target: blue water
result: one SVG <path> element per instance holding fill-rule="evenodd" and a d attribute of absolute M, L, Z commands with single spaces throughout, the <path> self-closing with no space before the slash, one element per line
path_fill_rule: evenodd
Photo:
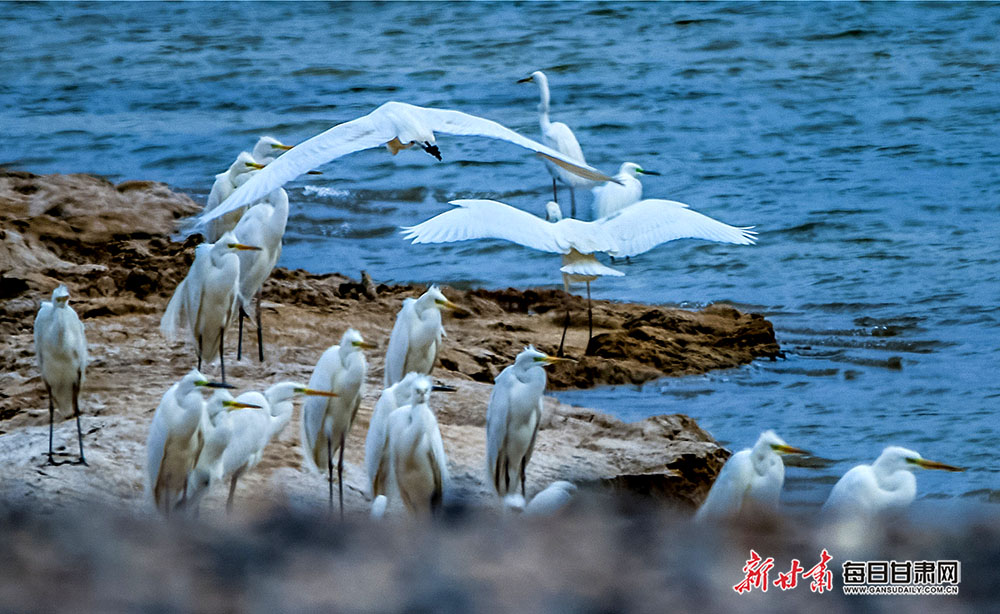
<path fill-rule="evenodd" d="M 664 174 L 644 180 L 646 196 L 677 199 L 733 225 L 757 225 L 760 244 L 750 248 L 688 242 L 668 244 L 623 265 L 627 277 L 595 283 L 598 297 L 687 306 L 723 301 L 760 311 L 773 322 L 788 359 L 705 376 L 663 380 L 645 386 L 561 393 L 558 397 L 634 419 L 663 412 L 686 412 L 722 441 L 743 448 L 765 427 L 833 462 L 820 468 L 790 468 L 785 499 L 800 506 L 821 502 L 838 475 L 892 443 L 914 448 L 927 457 L 971 468 L 964 474 L 920 473 L 922 498 L 1000 502 L 999 400 L 1000 236 L 1000 6 L 983 4 L 461 4 L 187 4 L 5 5 L 0 13 L 0 123 L 4 140 L 0 163 L 36 172 L 93 172 L 115 179 L 158 179 L 204 199 L 216 174 L 263 133 L 294 143 L 391 99 L 476 112 L 537 138 L 537 87 L 514 82 L 537 68 L 546 70 L 552 86 L 552 117 L 573 127 L 590 163 L 611 172 L 627 159 Z M 410 247 L 395 230 L 443 211 L 452 197 L 491 197 L 540 213 L 551 189 L 542 163 L 503 143 L 440 137 L 445 163 L 413 150 L 392 158 L 383 150 L 365 151 L 323 168 L 325 174 L 290 184 L 293 209 L 281 265 L 356 275 L 363 268 L 379 281 L 437 281 L 459 286 L 560 286 L 552 257 L 502 243 Z"/>

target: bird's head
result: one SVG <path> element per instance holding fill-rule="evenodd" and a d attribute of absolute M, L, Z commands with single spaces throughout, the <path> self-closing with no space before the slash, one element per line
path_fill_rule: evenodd
<path fill-rule="evenodd" d="M 232 385 L 219 382 L 211 381 L 197 369 L 192 369 L 181 380 L 180 385 L 182 394 L 185 394 L 196 389 L 223 390 L 234 389 Z"/>
<path fill-rule="evenodd" d="M 545 207 L 546 220 L 549 222 L 558 222 L 563 218 L 559 204 L 554 201 L 549 201 Z"/>
<path fill-rule="evenodd" d="M 272 405 L 276 405 L 283 402 L 287 402 L 297 395 L 313 396 L 334 397 L 338 395 L 336 393 L 308 388 L 304 384 L 293 382 L 282 382 L 272 386 L 265 391 L 265 396 Z"/>
<path fill-rule="evenodd" d="M 639 165 L 632 162 L 624 162 L 619 169 L 619 174 L 627 174 L 636 177 L 640 174 L 657 176 L 661 173 L 643 168 Z"/>
<path fill-rule="evenodd" d="M 365 349 L 377 349 L 377 346 L 364 341 L 360 332 L 353 328 L 349 328 L 342 337 L 340 347 L 350 351 L 359 351 Z"/>
<path fill-rule="evenodd" d="M 440 310 L 448 310 L 459 311 L 462 309 L 459 306 L 453 303 L 445 297 L 437 285 L 432 285 L 420 298 L 432 301 L 434 307 Z"/>
<path fill-rule="evenodd" d="M 284 151 L 292 149 L 293 145 L 287 145 L 272 137 L 268 136 L 261 136 L 252 150 L 252 155 L 255 160 L 263 160 L 275 157 Z"/>
<path fill-rule="evenodd" d="M 926 459 L 916 452 L 899 446 L 890 446 L 885 448 L 876 463 L 879 467 L 884 468 L 890 473 L 902 469 L 908 470 L 927 469 L 943 470 L 953 472 L 961 472 L 965 469 Z"/>
<path fill-rule="evenodd" d="M 60 284 L 53 292 L 51 298 L 52 304 L 57 307 L 65 307 L 68 303 L 70 295 L 68 289 L 64 284 Z"/>
<path fill-rule="evenodd" d="M 541 85 L 547 85 L 547 77 L 541 70 L 532 72 L 529 76 L 518 80 L 517 83 L 524 83 L 535 82 Z"/>
<path fill-rule="evenodd" d="M 261 247 L 248 245 L 239 242 L 234 232 L 232 231 L 228 231 L 221 236 L 215 245 L 220 247 L 221 249 L 229 251 L 260 251 Z"/>
<path fill-rule="evenodd" d="M 515 359 L 515 365 L 523 369 L 527 369 L 536 366 L 544 367 L 550 365 L 562 362 L 576 362 L 569 358 L 557 357 L 550 356 L 534 348 L 534 346 L 527 346 Z"/>
<path fill-rule="evenodd" d="M 432 388 L 432 383 L 429 377 L 421 375 L 413 382 L 412 395 L 412 405 L 423 404 L 428 404 Z"/>
<path fill-rule="evenodd" d="M 244 151 L 239 154 L 236 160 L 230 167 L 229 171 L 231 176 L 235 177 L 242 174 L 247 173 L 264 168 L 264 165 L 256 161 L 253 155 L 249 152 Z"/>
<path fill-rule="evenodd" d="M 790 446 L 772 430 L 766 430 L 760 436 L 755 446 L 755 450 L 772 451 L 780 455 L 789 454 L 809 454 L 804 450 Z"/>

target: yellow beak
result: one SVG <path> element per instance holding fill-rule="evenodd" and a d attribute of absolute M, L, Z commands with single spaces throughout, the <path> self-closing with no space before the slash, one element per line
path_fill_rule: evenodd
<path fill-rule="evenodd" d="M 245 162 L 245 166 L 259 170 L 265 168 L 265 165 L 259 163 L 253 162 Z"/>
<path fill-rule="evenodd" d="M 563 357 L 546 356 L 540 360 L 548 364 L 553 364 L 570 362 L 574 363 L 578 361 L 571 358 Z"/>
<path fill-rule="evenodd" d="M 276 143 L 271 145 L 272 148 L 286 151 L 291 149 L 295 146 L 290 145 L 287 145 L 279 143 Z"/>
<path fill-rule="evenodd" d="M 369 343 L 362 341 L 356 341 L 351 344 L 357 347 L 372 350 L 378 349 L 377 345 Z"/>
<path fill-rule="evenodd" d="M 965 469 L 926 459 L 916 459 L 911 462 L 925 469 L 930 469 L 943 470 L 953 472 L 960 472 L 965 471 Z"/>
<path fill-rule="evenodd" d="M 772 448 L 777 452 L 784 454 L 794 454 L 805 455 L 810 454 L 808 451 L 798 448 L 786 445 L 773 445 Z"/>
<path fill-rule="evenodd" d="M 303 394 L 311 396 L 316 396 L 337 397 L 338 395 L 330 391 L 323 391 L 314 389 L 306 388 L 298 390 Z"/>
<path fill-rule="evenodd" d="M 238 243 L 231 243 L 227 245 L 232 249 L 242 250 L 245 251 L 249 251 L 253 250 L 260 251 L 262 248 L 256 246 L 252 246 Z"/>
<path fill-rule="evenodd" d="M 240 409 L 247 408 L 261 408 L 261 406 L 252 404 L 245 403 L 234 400 L 225 400 L 221 403 L 230 410 Z"/>

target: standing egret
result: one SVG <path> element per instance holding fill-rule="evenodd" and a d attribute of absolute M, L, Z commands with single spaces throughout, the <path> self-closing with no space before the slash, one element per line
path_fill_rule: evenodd
<path fill-rule="evenodd" d="M 163 396 L 153 416 L 147 439 L 147 489 L 156 507 L 166 514 L 183 502 L 189 473 L 194 467 L 203 444 L 200 427 L 205 409 L 205 402 L 200 391 L 202 387 L 215 388 L 233 388 L 226 384 L 210 382 L 196 368 L 192 370 L 169 388 Z"/>
<path fill-rule="evenodd" d="M 609 217 L 587 222 L 574 219 L 562 219 L 556 202 L 546 206 L 547 216 L 556 221 L 548 221 L 500 202 L 489 200 L 457 200 L 449 202 L 456 207 L 416 225 L 402 228 L 405 239 L 412 239 L 413 243 L 438 243 L 482 239 L 501 239 L 539 250 L 563 255 L 561 271 L 567 291 L 570 282 L 579 280 L 587 283 L 590 336 L 593 328 L 592 310 L 589 298 L 591 281 L 602 275 L 621 276 L 621 272 L 600 263 L 594 255 L 600 252 L 627 257 L 643 253 L 665 242 L 687 238 L 746 245 L 755 243 L 755 233 L 747 227 L 733 227 L 692 210 L 685 203 L 647 198 Z M 563 341 L 570 321 L 567 314 L 563 335 Z"/>
<path fill-rule="evenodd" d="M 803 450 L 789 446 L 771 430 L 766 430 L 759 437 L 753 448 L 743 450 L 732 455 L 720 471 L 707 496 L 695 516 L 696 522 L 716 521 L 737 516 L 743 510 L 751 507 L 772 512 L 777 511 L 784 478 L 784 465 L 779 454 L 809 454 Z"/>
<path fill-rule="evenodd" d="M 513 364 L 507 367 L 496 377 L 486 413 L 487 444 L 486 457 L 487 474 L 496 491 L 501 497 L 516 490 L 519 480 L 521 488 L 521 495 L 525 497 L 526 467 L 531 458 L 542 413 L 542 398 L 547 380 L 544 366 L 570 360 L 564 358 L 550 357 L 530 346 L 519 353 Z"/>
<path fill-rule="evenodd" d="M 535 71 L 529 76 L 518 81 L 518 83 L 537 82 L 540 91 L 539 120 L 543 142 L 548 146 L 563 154 L 572 161 L 586 165 L 583 152 L 572 130 L 565 124 L 561 122 L 549 122 L 549 110 L 550 96 L 547 77 L 542 71 Z M 571 197 L 571 217 L 576 218 L 575 188 L 587 188 L 593 186 L 593 182 L 577 174 L 571 173 L 546 161 L 546 166 L 552 178 L 553 190 L 553 200 L 558 202 L 557 187 L 557 179 L 568 186 Z"/>
<path fill-rule="evenodd" d="M 236 236 L 242 242 L 260 247 L 260 250 L 242 251 L 238 253 L 240 268 L 239 279 L 238 352 L 237 359 L 241 360 L 242 348 L 243 319 L 256 314 L 258 357 L 260 362 L 264 361 L 261 305 L 262 287 L 279 259 L 282 248 L 282 241 L 288 218 L 288 196 L 284 189 L 278 188 L 262 201 L 252 206 L 241 218 L 234 231 Z"/>
<path fill-rule="evenodd" d="M 917 452 L 896 446 L 888 446 L 872 465 L 861 464 L 852 468 L 836 483 L 823 507 L 823 512 L 843 517 L 858 517 L 866 519 L 891 511 L 903 509 L 911 504 L 916 495 L 916 476 L 912 473 L 918 469 L 932 469 L 959 472 L 965 469 L 922 458 Z"/>
<path fill-rule="evenodd" d="M 227 420 L 232 436 L 222 455 L 222 474 L 231 480 L 227 500 L 227 512 L 231 510 L 238 479 L 259 463 L 268 444 L 281 433 L 292 417 L 293 409 L 293 396 L 306 395 L 311 398 L 321 397 L 328 398 L 335 397 L 336 393 L 309 388 L 295 382 L 283 382 L 270 387 L 263 393 L 252 391 L 239 395 L 235 400 L 244 404 L 247 409 L 228 412 Z"/>
<path fill-rule="evenodd" d="M 225 382 L 224 354 L 223 347 L 225 330 L 229 325 L 235 313 L 240 289 L 239 280 L 240 262 L 236 252 L 243 250 L 260 250 L 259 247 L 238 243 L 233 232 L 226 232 L 215 244 L 203 243 L 196 248 L 195 258 L 187 275 L 176 288 L 161 319 L 160 328 L 165 338 L 177 337 L 179 327 L 185 327 L 190 330 L 196 344 L 199 371 L 203 360 L 210 363 L 218 354 L 222 378 Z"/>
<path fill-rule="evenodd" d="M 442 439 L 435 415 L 428 405 L 432 387 L 430 379 L 421 375 L 413 385 L 413 402 L 392 412 L 388 419 L 391 473 L 402 501 L 409 511 L 414 514 L 434 513 L 440 509 L 448 479 L 446 460 Z"/>
<path fill-rule="evenodd" d="M 34 322 L 34 340 L 37 363 L 48 393 L 50 426 L 49 433 L 48 463 L 54 465 L 53 452 L 54 411 L 56 406 L 64 414 L 72 410 L 76 420 L 78 434 L 79 454 L 78 464 L 86 465 L 83 448 L 79 406 L 79 394 L 85 379 L 85 371 L 88 363 L 87 344 L 84 327 L 75 311 L 68 305 L 69 293 L 65 285 L 60 285 L 52 292 L 51 301 L 43 302 Z"/>
<path fill-rule="evenodd" d="M 325 466 L 328 471 L 329 495 L 329 509 L 333 510 L 333 456 L 339 450 L 337 469 L 341 519 L 343 516 L 343 460 L 345 443 L 363 396 L 367 365 L 362 349 L 375 349 L 373 345 L 364 342 L 359 332 L 349 328 L 344 334 L 339 345 L 330 346 L 319 359 L 309 383 L 310 388 L 330 391 L 335 394 L 335 398 L 325 399 L 308 399 L 303 406 L 301 440 L 303 453 L 308 466 L 318 471 Z"/>
<path fill-rule="evenodd" d="M 232 427 L 227 402 L 235 400 L 229 392 L 225 389 L 216 391 L 205 404 L 199 427 L 203 443 L 187 479 L 185 507 L 191 508 L 197 514 L 201 499 L 208 491 L 211 485 L 222 480 L 224 476 L 223 455 L 232 437 Z"/>
<path fill-rule="evenodd" d="M 213 211 L 239 187 L 249 179 L 254 171 L 262 169 L 265 165 L 257 161 L 251 153 L 242 151 L 227 170 L 215 176 L 215 181 L 206 202 L 203 213 L 207 213 Z M 242 207 L 229 212 L 225 215 L 212 221 L 205 233 L 208 242 L 215 242 L 226 232 L 234 229 L 246 208 Z"/>
<path fill-rule="evenodd" d="M 270 136 L 261 136 L 252 150 L 251 154 L 255 162 L 265 166 L 273 161 L 284 152 L 292 149 L 293 146 L 285 144 Z"/>
<path fill-rule="evenodd" d="M 388 432 L 388 418 L 394 409 L 413 403 L 413 385 L 422 375 L 416 372 L 409 372 L 403 379 L 383 390 L 372 412 L 365 444 L 365 461 L 370 493 L 373 499 L 380 495 L 386 494 L 389 471 L 389 450 L 387 446 Z"/>
<path fill-rule="evenodd" d="M 445 332 L 442 324 L 441 309 L 455 310 L 460 308 L 447 299 L 435 284 L 417 299 L 407 298 L 397 316 L 390 338 L 386 354 L 384 372 L 384 386 L 387 388 L 403 379 L 404 374 L 413 372 L 429 375 L 436 361 Z"/>
<path fill-rule="evenodd" d="M 594 196 L 592 204 L 593 219 L 600 219 L 611 215 L 641 200 L 643 190 L 642 185 L 638 178 L 638 174 L 653 175 L 659 175 L 658 172 L 644 169 L 637 164 L 630 162 L 624 162 L 615 176 L 619 183 L 609 182 L 593 188 L 592 192 Z"/>
<path fill-rule="evenodd" d="M 416 144 L 439 161 L 441 156 L 435 140 L 435 132 L 464 136 L 479 136 L 506 141 L 534 152 L 564 169 L 593 181 L 617 181 L 612 178 L 547 146 L 527 138 L 493 121 L 453 110 L 426 108 L 390 100 L 367 115 L 338 125 L 305 141 L 279 157 L 241 186 L 220 206 L 204 212 L 196 222 L 199 226 L 254 202 L 313 168 L 343 156 L 359 151 L 385 145 L 393 155 Z"/>

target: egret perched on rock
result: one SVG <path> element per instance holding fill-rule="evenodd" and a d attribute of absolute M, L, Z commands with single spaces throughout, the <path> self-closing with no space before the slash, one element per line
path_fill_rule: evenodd
<path fill-rule="evenodd" d="M 227 500 L 227 511 L 231 510 L 238 479 L 259 463 L 268 444 L 281 433 L 292 417 L 294 395 L 305 395 L 309 398 L 323 400 L 336 397 L 336 393 L 307 387 L 295 382 L 283 382 L 270 387 L 263 393 L 253 391 L 240 394 L 236 400 L 245 404 L 250 408 L 229 412 L 226 418 L 232 436 L 222 455 L 222 474 L 231 481 Z"/>
<path fill-rule="evenodd" d="M 235 314 L 239 293 L 239 281 L 240 262 L 236 252 L 243 250 L 260 251 L 259 247 L 238 243 L 233 232 L 228 232 L 214 243 L 203 243 L 196 248 L 194 261 L 187 275 L 176 288 L 161 319 L 160 330 L 166 338 L 176 338 L 179 328 L 189 328 L 196 344 L 199 371 L 203 360 L 210 363 L 217 355 L 220 359 L 221 379 L 225 382 L 224 353 L 223 348 L 225 331 Z"/>
<path fill-rule="evenodd" d="M 592 207 L 593 218 L 598 219 L 607 217 L 641 200 L 643 191 L 642 184 L 638 178 L 638 174 L 653 175 L 660 175 L 657 172 L 645 169 L 633 162 L 624 162 L 615 176 L 619 183 L 610 182 L 594 187 L 592 191 L 594 196 Z"/>
<path fill-rule="evenodd" d="M 343 517 L 343 460 L 345 443 L 363 396 L 367 367 L 363 349 L 375 349 L 373 345 L 366 343 L 356 329 L 348 329 L 344 334 L 339 345 L 332 346 L 325 351 L 318 361 L 309 383 L 311 389 L 332 391 L 337 397 L 328 399 L 308 399 L 303 407 L 301 440 L 303 452 L 307 466 L 320 471 L 325 467 L 328 471 L 329 493 L 329 507 L 333 509 L 333 455 L 339 451 L 337 470 L 341 517 Z"/>
<path fill-rule="evenodd" d="M 85 372 L 88 361 L 87 344 L 84 327 L 77 314 L 69 305 L 69 292 L 65 285 L 60 285 L 53 292 L 50 301 L 43 302 L 34 322 L 34 340 L 37 363 L 49 396 L 49 432 L 48 463 L 54 465 L 53 448 L 54 415 L 56 406 L 63 414 L 72 411 L 77 425 L 79 452 L 78 464 L 87 465 L 83 449 L 79 404 L 79 394 L 85 379 Z"/>
<path fill-rule="evenodd" d="M 572 130 L 565 124 L 561 122 L 550 122 L 549 118 L 550 104 L 550 95 L 547 76 L 541 71 L 535 71 L 529 76 L 518 81 L 518 83 L 537 82 L 540 92 L 539 121 L 543 139 L 543 143 L 561 153 L 572 161 L 585 165 L 586 163 L 582 150 Z M 575 188 L 591 188 L 594 184 L 591 178 L 567 172 L 561 167 L 556 166 L 547 160 L 546 166 L 552 178 L 553 186 L 553 200 L 558 202 L 557 185 L 557 180 L 567 185 L 571 196 L 571 217 L 576 217 Z"/>
<path fill-rule="evenodd" d="M 271 273 L 281 254 L 283 237 L 288 219 L 288 196 L 284 189 L 279 188 L 270 194 L 262 201 L 252 206 L 241 218 L 234 231 L 235 235 L 241 242 L 259 247 L 259 250 L 245 250 L 238 253 L 240 266 L 239 281 L 239 297 L 238 360 L 242 358 L 243 318 L 256 316 L 258 351 L 259 362 L 263 362 L 263 346 L 262 317 L 260 305 L 263 284 Z"/>
<path fill-rule="evenodd" d="M 233 388 L 229 385 L 209 381 L 197 369 L 193 369 L 166 391 L 154 413 L 147 439 L 147 490 L 157 509 L 167 514 L 183 502 L 189 474 L 194 467 L 203 445 L 203 438 L 199 429 L 205 410 L 205 401 L 200 390 L 204 388 Z"/>
<path fill-rule="evenodd" d="M 723 466 L 704 501 L 694 517 L 696 521 L 715 521 L 738 516 L 742 510 L 749 508 L 773 512 L 777 511 L 784 478 L 784 466 L 780 454 L 809 454 L 803 450 L 789 446 L 770 429 L 762 433 L 753 447 L 733 454 Z"/>
<path fill-rule="evenodd" d="M 872 465 L 863 464 L 853 467 L 836 483 L 823 507 L 823 512 L 841 517 L 868 519 L 887 512 L 901 510 L 910 505 L 916 496 L 916 478 L 913 472 L 919 469 L 932 469 L 959 472 L 965 469 L 922 458 L 917 452 L 897 446 L 888 446 Z"/>
<path fill-rule="evenodd" d="M 519 481 L 521 488 L 521 495 L 525 497 L 526 468 L 531 458 L 542 414 L 542 398 L 547 380 L 544 366 L 570 360 L 563 358 L 551 357 L 530 346 L 519 353 L 513 364 L 507 367 L 496 377 L 486 413 L 487 444 L 486 457 L 487 477 L 501 497 L 516 490 Z"/>
<path fill-rule="evenodd" d="M 527 138 L 493 121 L 453 110 L 426 108 L 390 100 L 367 115 L 338 125 L 305 141 L 275 160 L 237 189 L 222 205 L 202 214 L 198 223 L 202 225 L 254 202 L 311 169 L 351 153 L 385 145 L 392 154 L 415 145 L 440 160 L 441 154 L 436 144 L 435 133 L 484 137 L 506 141 L 532 151 L 563 168 L 593 181 L 614 181 L 614 179 L 547 146 Z"/>
<path fill-rule="evenodd" d="M 405 299 L 392 330 L 385 358 L 384 385 L 387 388 L 403 379 L 404 374 L 413 372 L 429 375 L 436 361 L 445 332 L 442 324 L 441 309 L 455 310 L 460 308 L 447 299 L 435 284 L 417 299 L 409 298 Z"/>
<path fill-rule="evenodd" d="M 449 202 L 454 208 L 416 225 L 402 228 L 404 237 L 415 243 L 438 243 L 482 239 L 500 239 L 563 256 L 561 270 L 567 291 L 570 281 L 587 282 L 590 326 L 592 337 L 592 311 L 589 304 L 589 282 L 602 275 L 621 276 L 622 272 L 600 263 L 594 255 L 601 252 L 616 256 L 632 256 L 643 253 L 665 242 L 688 238 L 744 245 L 755 244 L 755 233 L 748 227 L 733 227 L 692 210 L 685 203 L 647 198 L 609 217 L 587 222 L 574 219 L 562 219 L 556 202 L 546 206 L 547 216 L 556 221 L 548 221 L 500 202 L 489 200 L 457 200 Z M 566 327 L 570 324 L 567 312 Z"/>
<path fill-rule="evenodd" d="M 435 414 L 430 408 L 429 403 L 432 386 L 429 377 L 421 376 L 413 384 L 413 403 L 392 411 L 388 419 L 390 456 L 392 469 L 391 474 L 403 503 L 412 514 L 424 514 L 437 511 L 441 506 L 448 479 L 447 463 L 442 440 Z"/>
<path fill-rule="evenodd" d="M 215 209 L 232 194 L 235 190 L 249 179 L 252 172 L 262 169 L 265 165 L 257 161 L 250 152 L 241 152 L 236 159 L 225 172 L 216 175 L 214 183 L 204 207 L 203 214 L 207 214 Z M 246 208 L 242 207 L 229 212 L 224 216 L 215 219 L 207 227 L 204 233 L 208 242 L 215 242 L 226 232 L 234 229 Z"/>

